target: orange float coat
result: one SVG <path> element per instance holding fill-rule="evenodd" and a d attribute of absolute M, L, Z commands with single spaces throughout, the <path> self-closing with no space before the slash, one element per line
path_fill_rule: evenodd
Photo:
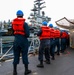
<path fill-rule="evenodd" d="M 14 31 L 14 34 L 18 34 L 25 35 L 24 24 L 25 19 L 21 18 L 15 18 L 12 23 L 12 27 Z"/>
<path fill-rule="evenodd" d="M 55 30 L 55 38 L 60 38 L 60 30 L 56 29 L 58 30 Z"/>
<path fill-rule="evenodd" d="M 45 39 L 50 39 L 50 31 L 49 27 L 45 26 L 43 26 L 41 27 L 42 33 L 39 37 L 40 40 Z"/>
<path fill-rule="evenodd" d="M 67 38 L 67 33 L 66 32 L 62 32 L 61 38 Z"/>
<path fill-rule="evenodd" d="M 54 40 L 55 36 L 55 32 L 54 28 L 50 28 L 50 38 L 53 38 Z"/>

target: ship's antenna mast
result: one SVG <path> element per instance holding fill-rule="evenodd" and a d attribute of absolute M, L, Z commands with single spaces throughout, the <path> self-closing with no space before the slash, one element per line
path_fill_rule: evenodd
<path fill-rule="evenodd" d="M 45 17 L 45 12 L 43 10 L 41 15 L 41 10 L 47 6 L 42 6 L 42 4 L 46 3 L 42 0 L 35 0 L 34 3 L 34 8 L 30 10 L 34 12 L 29 15 L 33 18 L 28 17 L 30 18 L 27 18 L 31 20 L 30 21 L 33 27 L 34 25 L 38 26 L 36 25 L 41 25 L 43 21 L 47 21 L 48 22 L 52 19 L 50 17 L 46 16 Z"/>
<path fill-rule="evenodd" d="M 44 0 L 37 0 L 35 1 L 34 2 L 37 7 L 38 12 L 38 16 L 42 16 L 40 14 L 40 10 L 43 10 L 41 9 L 47 7 L 45 6 L 42 7 L 40 6 L 46 2 L 40 2 Z"/>

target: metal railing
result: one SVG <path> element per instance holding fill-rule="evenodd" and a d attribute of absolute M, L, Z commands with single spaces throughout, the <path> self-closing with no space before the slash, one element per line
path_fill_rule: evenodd
<path fill-rule="evenodd" d="M 33 37 L 28 39 L 30 40 L 28 41 L 31 41 L 30 44 L 29 48 L 28 53 L 31 53 L 36 54 L 34 53 L 38 52 L 39 46 L 40 45 L 40 41 L 38 37 Z"/>
<path fill-rule="evenodd" d="M 9 38 L 7 37 L 7 38 L 0 38 L 0 62 L 1 60 L 6 60 L 6 59 L 9 59 L 10 57 L 13 57 L 13 40 L 14 40 L 14 37 L 11 37 Z M 30 43 L 29 50 L 28 50 L 28 53 L 32 53 L 35 54 L 38 51 L 39 45 L 40 44 L 40 41 L 39 40 L 38 37 L 31 37 L 27 39 L 29 40 Z M 5 58 L 6 56 L 7 58 Z M 10 38 L 11 38 L 11 39 Z"/>

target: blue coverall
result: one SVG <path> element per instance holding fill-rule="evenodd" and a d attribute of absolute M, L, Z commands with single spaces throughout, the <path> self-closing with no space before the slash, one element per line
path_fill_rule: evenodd
<path fill-rule="evenodd" d="M 43 61 L 43 54 L 45 54 L 45 59 L 49 61 L 50 61 L 50 40 L 48 39 L 42 39 L 44 40 L 40 40 L 40 41 L 39 54 L 38 59 L 40 60 L 38 61 Z M 40 28 L 40 30 L 37 34 L 37 36 L 40 36 L 42 34 L 42 30 Z M 46 49 L 46 47 L 47 47 L 47 48 Z"/>
<path fill-rule="evenodd" d="M 55 47 L 57 47 L 57 55 L 59 55 L 60 51 L 60 39 L 59 38 L 55 38 Z"/>
<path fill-rule="evenodd" d="M 50 53 L 52 57 L 53 61 L 55 58 L 54 59 L 55 55 L 55 39 L 51 38 L 50 41 Z"/>
<path fill-rule="evenodd" d="M 28 64 L 29 63 L 28 60 L 28 51 L 29 43 L 27 38 L 28 38 L 30 34 L 28 25 L 25 21 L 24 26 L 26 35 L 25 36 L 23 35 L 14 35 L 15 39 L 14 38 L 13 49 L 14 57 L 13 64 L 19 64 L 20 57 L 20 53 L 22 53 L 22 58 L 23 64 Z"/>
<path fill-rule="evenodd" d="M 66 49 L 66 45 L 67 41 L 66 42 L 67 38 L 65 37 L 61 38 L 61 51 L 63 54 Z M 61 31 L 61 36 L 62 36 L 62 32 L 66 32 L 65 31 Z"/>
<path fill-rule="evenodd" d="M 66 38 L 61 38 L 61 51 L 63 54 L 66 48 Z"/>

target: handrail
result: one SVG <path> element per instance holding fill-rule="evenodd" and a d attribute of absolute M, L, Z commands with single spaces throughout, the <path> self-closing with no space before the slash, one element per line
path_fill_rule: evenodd
<path fill-rule="evenodd" d="M 12 55 L 13 56 L 13 53 L 11 53 L 9 54 L 9 53 L 12 49 L 13 48 L 13 45 L 11 45 L 9 46 L 9 43 L 11 43 L 11 42 L 9 42 L 9 41 L 11 41 L 11 40 L 4 40 L 5 42 L 3 42 L 3 39 L 1 38 L 1 42 L 0 42 L 1 44 L 0 44 L 1 46 L 0 47 L 1 47 L 1 57 L 0 57 L 0 62 L 4 57 Z M 38 37 L 31 37 L 29 38 L 29 41 L 31 41 L 30 46 L 29 46 L 29 51 L 28 51 L 28 54 L 32 53 L 35 54 L 37 48 L 38 50 L 39 44 L 40 44 L 40 41 L 39 41 Z M 8 50 L 7 49 L 5 53 L 3 53 L 3 47 L 5 47 L 6 48 L 7 45 L 9 49 Z M 35 41 L 38 41 L 38 46 L 37 47 L 35 46 Z M 3 43 L 5 46 L 3 46 Z M 8 41 L 7 43 L 6 41 Z M 13 40 L 12 43 L 13 43 Z M 8 44 L 8 45 L 5 44 Z M 31 49 L 32 48 L 32 49 Z"/>
<path fill-rule="evenodd" d="M 7 53 L 12 49 L 13 45 L 8 49 L 8 50 L 0 59 L 1 61 L 5 55 L 6 56 Z"/>

